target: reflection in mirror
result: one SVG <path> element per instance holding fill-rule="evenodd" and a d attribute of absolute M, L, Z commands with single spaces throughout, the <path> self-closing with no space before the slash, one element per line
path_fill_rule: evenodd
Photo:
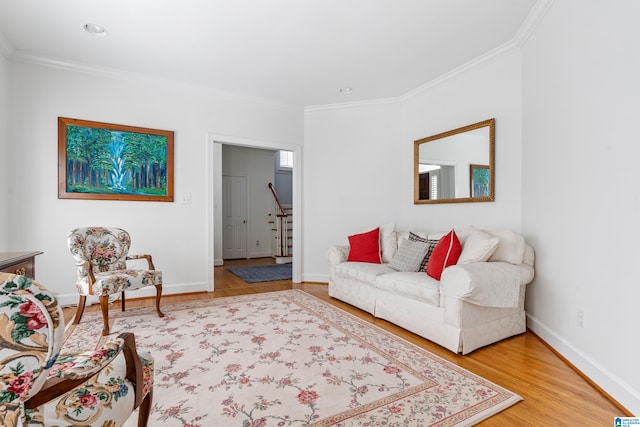
<path fill-rule="evenodd" d="M 414 204 L 494 201 L 494 170 L 495 118 L 414 141 Z"/>

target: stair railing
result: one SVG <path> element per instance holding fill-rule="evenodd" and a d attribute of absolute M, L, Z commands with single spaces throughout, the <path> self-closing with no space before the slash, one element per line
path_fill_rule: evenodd
<path fill-rule="evenodd" d="M 288 239 L 289 221 L 289 216 L 283 207 L 279 199 L 272 183 L 268 183 L 268 186 L 275 200 L 276 212 L 275 224 L 277 257 L 288 257 L 289 255 Z"/>

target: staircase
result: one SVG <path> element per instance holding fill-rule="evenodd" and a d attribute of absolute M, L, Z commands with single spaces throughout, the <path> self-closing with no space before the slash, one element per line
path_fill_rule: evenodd
<path fill-rule="evenodd" d="M 292 227 L 293 229 L 292 216 L 293 212 L 291 207 L 283 207 L 271 182 L 268 186 L 274 198 L 274 207 L 275 217 L 268 222 L 273 225 L 272 229 L 275 243 L 275 252 L 273 255 L 277 264 L 283 264 L 292 262 Z"/>

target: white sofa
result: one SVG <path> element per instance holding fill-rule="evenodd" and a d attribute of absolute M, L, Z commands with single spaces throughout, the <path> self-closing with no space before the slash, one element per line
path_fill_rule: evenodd
<path fill-rule="evenodd" d="M 487 261 L 453 265 L 444 269 L 440 281 L 428 276 L 425 272 L 397 271 L 388 266 L 395 255 L 402 240 L 408 236 L 408 232 L 396 232 L 391 226 L 381 227 L 380 236 L 383 263 L 348 262 L 349 246 L 333 246 L 328 250 L 329 266 L 329 295 L 391 322 L 457 353 L 466 354 L 474 350 L 505 338 L 525 332 L 526 326 L 524 303 L 526 285 L 532 281 L 534 276 L 534 252 L 521 235 L 510 231 L 483 230 L 487 234 L 499 239 L 495 250 Z M 458 232 L 464 252 L 466 239 L 478 229 L 468 227 Z M 439 239 L 444 233 L 425 235 L 430 239 Z"/>

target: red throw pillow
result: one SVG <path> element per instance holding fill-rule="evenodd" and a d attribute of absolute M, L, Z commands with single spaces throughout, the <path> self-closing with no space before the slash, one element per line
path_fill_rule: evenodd
<path fill-rule="evenodd" d="M 442 237 L 434 249 L 428 262 L 426 269 L 426 273 L 437 280 L 440 280 L 443 270 L 448 266 L 456 264 L 462 251 L 462 246 L 454 230 L 451 230 L 448 234 Z"/>
<path fill-rule="evenodd" d="M 377 228 L 368 232 L 354 235 L 348 237 L 350 248 L 347 261 L 353 261 L 374 263 L 381 264 L 381 255 L 379 237 L 379 228 Z"/>

